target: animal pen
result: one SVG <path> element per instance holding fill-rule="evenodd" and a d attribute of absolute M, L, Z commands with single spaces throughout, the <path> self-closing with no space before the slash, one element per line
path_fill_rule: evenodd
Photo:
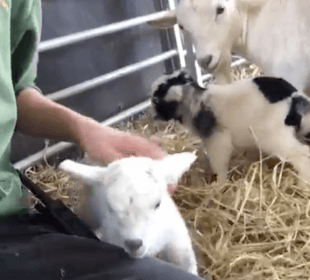
<path fill-rule="evenodd" d="M 113 1 L 92 0 L 91 6 L 87 1 L 64 0 L 42 0 L 43 26 L 39 60 L 37 84 L 48 98 L 96 119 L 104 124 L 149 138 L 154 135 L 158 137 L 165 151 L 172 153 L 184 151 L 197 151 L 199 158 L 185 176 L 174 198 L 190 230 L 198 261 L 200 274 L 214 280 L 229 279 L 310 279 L 310 250 L 309 246 L 310 232 L 310 192 L 308 186 L 297 186 L 298 178 L 291 166 L 278 160 L 268 158 L 263 155 L 255 154 L 257 161 L 250 161 L 245 153 L 235 155 L 231 162 L 230 181 L 220 187 L 210 184 L 212 178 L 201 141 L 177 123 L 155 123 L 146 112 L 151 105 L 148 96 L 153 81 L 164 73 L 169 73 L 186 66 L 201 85 L 210 79 L 210 75 L 203 75 L 198 66 L 188 34 L 181 34 L 177 26 L 167 31 L 154 30 L 147 25 L 148 21 L 161 18 L 167 9 L 174 9 L 177 3 L 173 0 Z M 47 141 L 16 134 L 13 139 L 11 157 L 15 167 L 23 172 L 53 197 L 59 198 L 71 208 L 79 205 L 83 199 L 80 190 L 68 176 L 55 168 L 57 162 L 67 157 L 77 158 L 80 152 L 72 143 Z M 250 64 L 242 58 L 233 57 L 232 73 L 235 80 L 260 75 L 258 67 Z"/>

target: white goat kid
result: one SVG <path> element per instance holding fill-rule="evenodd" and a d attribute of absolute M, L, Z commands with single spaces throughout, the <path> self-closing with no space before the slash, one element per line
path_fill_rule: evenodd
<path fill-rule="evenodd" d="M 85 213 L 81 217 L 96 233 L 101 240 L 123 248 L 131 257 L 140 258 L 147 256 L 156 257 L 174 264 L 187 271 L 197 275 L 197 265 L 189 234 L 184 221 L 167 190 L 167 184 L 176 184 L 184 172 L 188 170 L 197 157 L 192 153 L 182 153 L 167 156 L 162 160 L 153 160 L 149 158 L 139 157 L 126 158 L 110 163 L 107 167 L 91 166 L 66 160 L 61 163 L 59 168 L 76 178 L 81 179 L 89 186 L 93 188 L 93 191 L 86 200 Z"/>
<path fill-rule="evenodd" d="M 238 81 L 231 84 L 223 85 L 209 84 L 206 89 L 200 88 L 197 84 L 185 71 L 181 70 L 169 75 L 162 76 L 153 83 L 152 88 L 151 100 L 158 118 L 167 121 L 171 119 L 178 120 L 200 136 L 204 140 L 212 169 L 217 175 L 219 183 L 223 183 L 227 177 L 229 162 L 234 148 L 248 148 L 258 146 L 262 151 L 292 163 L 299 173 L 300 177 L 310 184 L 310 160 L 309 148 L 305 142 L 304 137 L 308 138 L 310 131 L 310 105 L 308 97 L 281 78 L 263 77 Z"/>
<path fill-rule="evenodd" d="M 187 32 L 189 32 L 196 50 L 196 56 L 202 68 L 213 73 L 218 83 L 231 83 L 230 64 L 230 56 L 232 52 L 246 58 L 260 66 L 266 75 L 282 77 L 300 90 L 309 92 L 310 80 L 310 23 L 309 19 L 310 9 L 310 1 L 294 0 L 181 0 L 175 11 L 170 11 L 164 19 L 150 22 L 151 26 L 168 28 L 176 23 Z"/>

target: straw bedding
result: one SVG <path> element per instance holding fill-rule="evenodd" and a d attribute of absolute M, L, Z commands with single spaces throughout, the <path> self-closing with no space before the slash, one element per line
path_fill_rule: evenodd
<path fill-rule="evenodd" d="M 198 159 L 189 172 L 185 174 L 178 190 L 173 197 L 189 227 L 198 260 L 200 276 L 208 276 L 213 280 L 274 279 L 310 279 L 310 187 L 303 185 L 297 185 L 298 177 L 291 166 L 276 159 L 268 158 L 257 151 L 249 154 L 241 153 L 236 153 L 231 162 L 230 181 L 221 187 L 212 184 L 212 176 L 204 150 L 199 139 L 189 134 L 187 130 L 175 123 L 155 123 L 147 116 L 134 122 L 129 122 L 121 129 L 139 134 L 149 139 L 152 135 L 156 135 L 160 140 L 164 149 L 169 153 L 175 153 L 185 151 L 197 151 Z M 79 207 L 83 201 L 82 185 L 72 181 L 67 175 L 48 166 L 29 167 L 26 174 L 54 197 L 60 198 L 70 207 Z M 234 79 L 240 79 L 260 75 L 258 67 L 251 65 L 244 68 L 240 67 L 233 70 Z"/>

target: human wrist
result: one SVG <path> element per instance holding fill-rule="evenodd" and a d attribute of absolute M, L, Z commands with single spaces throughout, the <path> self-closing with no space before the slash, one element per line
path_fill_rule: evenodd
<path fill-rule="evenodd" d="M 97 129 L 100 124 L 95 120 L 91 118 L 81 115 L 79 115 L 72 123 L 72 128 L 73 134 L 72 132 L 73 137 L 73 141 L 80 147 L 83 152 L 87 151 L 87 140 L 90 133 Z"/>

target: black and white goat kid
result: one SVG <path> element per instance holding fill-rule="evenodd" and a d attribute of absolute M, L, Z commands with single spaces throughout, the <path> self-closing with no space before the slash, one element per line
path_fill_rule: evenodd
<path fill-rule="evenodd" d="M 309 99 L 304 93 L 299 91 L 286 81 L 280 78 L 272 77 L 259 77 L 237 81 L 231 84 L 223 85 L 210 84 L 205 88 L 201 88 L 190 76 L 186 71 L 180 70 L 172 74 L 162 76 L 155 81 L 152 86 L 151 101 L 158 118 L 167 121 L 173 119 L 179 121 L 203 139 L 211 166 L 218 179 L 218 184 L 226 181 L 230 159 L 234 148 L 243 148 L 260 147 L 263 152 L 289 162 L 294 166 L 303 180 L 310 183 L 310 157 L 309 148 L 305 140 L 310 132 L 310 104 Z"/>

